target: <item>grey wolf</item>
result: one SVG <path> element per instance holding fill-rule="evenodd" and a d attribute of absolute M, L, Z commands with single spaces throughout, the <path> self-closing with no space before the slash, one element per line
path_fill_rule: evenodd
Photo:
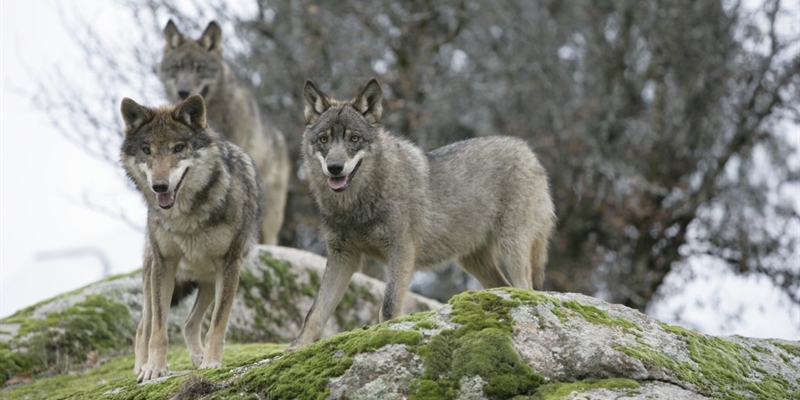
<path fill-rule="evenodd" d="M 142 318 L 136 333 L 134 371 L 142 382 L 167 375 L 167 313 L 174 292 L 182 291 L 186 282 L 195 282 L 198 288 L 195 303 L 183 327 L 183 333 L 192 362 L 201 368 L 214 368 L 221 365 L 225 334 L 238 282 L 240 267 L 257 240 L 259 227 L 263 216 L 264 195 L 254 162 L 238 147 L 227 141 L 206 123 L 206 109 L 201 95 L 192 95 L 176 106 L 147 108 L 125 97 L 121 104 L 121 112 L 125 125 L 125 133 L 121 151 L 121 163 L 127 175 L 144 198 L 148 210 L 143 269 L 143 307 Z M 213 300 L 214 307 L 204 349 L 200 335 L 202 319 Z"/>
<path fill-rule="evenodd" d="M 206 103 L 209 122 L 253 158 L 262 180 L 265 193 L 265 216 L 261 229 L 260 243 L 277 244 L 279 232 L 283 222 L 290 170 L 290 162 L 284 137 L 281 132 L 263 119 L 250 88 L 238 79 L 227 62 L 222 58 L 222 30 L 216 22 L 211 21 L 198 40 L 188 39 L 181 34 L 171 19 L 163 30 L 166 43 L 161 61 L 157 68 L 159 77 L 163 84 L 168 99 L 175 104 L 194 94 L 202 95 Z"/>
<path fill-rule="evenodd" d="M 542 288 L 548 244 L 555 222 L 554 206 L 550 194 L 546 172 L 525 142 L 512 137 L 484 137 L 457 142 L 426 153 L 412 143 L 389 134 L 380 123 L 382 111 L 382 89 L 373 78 L 353 101 L 341 101 L 326 97 L 309 80 L 303 90 L 306 123 L 301 149 L 311 191 L 321 214 L 321 228 L 326 245 L 328 260 L 318 295 L 306 317 L 302 330 L 289 349 L 294 349 L 317 340 L 327 320 L 341 299 L 353 273 L 359 270 L 364 255 L 387 263 L 386 289 L 379 320 L 384 321 L 397 317 L 412 274 L 416 267 L 429 268 L 454 260 L 486 288 L 512 285 L 524 289 Z M 502 261 L 508 276 L 503 276 L 496 259 Z"/>

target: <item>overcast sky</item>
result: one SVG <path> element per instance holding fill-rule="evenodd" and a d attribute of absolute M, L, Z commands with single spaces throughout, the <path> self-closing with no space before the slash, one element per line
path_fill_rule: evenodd
<path fill-rule="evenodd" d="M 138 196 L 127 187 L 118 167 L 91 157 L 57 131 L 43 112 L 32 105 L 27 95 L 36 89 L 36 77 L 46 76 L 58 66 L 64 69 L 72 80 L 90 88 L 93 84 L 92 76 L 83 69 L 84 59 L 70 39 L 58 15 L 58 2 L 50 0 L 2 1 L 2 84 L 0 122 L 0 316 L 7 316 L 19 309 L 58 294 L 90 283 L 103 277 L 106 259 L 111 273 L 129 272 L 141 265 L 142 232 L 119 219 L 85 206 L 87 201 L 123 207 L 130 216 L 145 219 L 145 210 Z M 691 327 L 706 333 L 800 339 L 800 307 L 787 308 L 787 299 L 764 280 L 735 277 L 722 267 L 704 264 L 681 272 L 698 276 L 681 293 L 653 307 L 649 313 L 671 324 L 678 314 Z M 119 35 L 135 27 L 125 26 L 131 20 L 113 9 L 113 2 L 86 2 L 69 1 L 60 3 L 64 7 L 80 7 L 79 13 L 106 35 Z M 741 323 L 727 324 L 719 318 L 720 313 L 741 311 Z M 130 95 L 120 92 L 119 98 Z"/>
<path fill-rule="evenodd" d="M 83 80 L 87 86 L 92 84 L 91 76 L 82 71 L 83 59 L 65 31 L 58 15 L 55 1 L 42 0 L 2 1 L 2 105 L 0 155 L 0 186 L 2 250 L 0 276 L 0 316 L 6 316 L 23 307 L 65 291 L 85 285 L 102 277 L 104 272 L 103 257 L 110 260 L 111 273 L 122 273 L 139 267 L 143 240 L 140 232 L 118 219 L 91 209 L 85 205 L 86 199 L 118 202 L 144 218 L 144 208 L 137 195 L 129 190 L 112 165 L 91 157 L 56 131 L 47 116 L 33 106 L 26 96 L 36 89 L 36 77 L 50 74 L 56 65 L 63 67 L 70 77 Z M 120 23 L 119 19 L 107 19 L 112 12 L 89 2 L 79 4 L 86 8 L 87 18 L 110 28 Z M 53 253 L 74 252 L 73 256 L 52 257 Z"/>

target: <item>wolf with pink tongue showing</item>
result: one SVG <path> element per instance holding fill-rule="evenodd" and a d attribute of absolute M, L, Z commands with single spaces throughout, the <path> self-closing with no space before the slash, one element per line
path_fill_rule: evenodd
<path fill-rule="evenodd" d="M 121 112 L 126 127 L 121 154 L 123 168 L 144 199 L 148 209 L 143 264 L 143 316 L 136 333 L 134 371 L 141 383 L 167 375 L 167 314 L 174 293 L 178 297 L 187 294 L 187 282 L 193 282 L 198 288 L 195 303 L 183 327 L 183 333 L 192 363 L 202 368 L 215 368 L 221 365 L 225 335 L 243 261 L 258 239 L 258 232 L 263 216 L 264 192 L 253 160 L 238 147 L 229 142 L 207 124 L 205 103 L 201 95 L 191 95 L 178 105 L 155 108 L 144 107 L 127 98 L 122 101 Z M 201 340 L 201 328 L 204 316 L 213 301 L 214 305 L 205 344 Z"/>
<path fill-rule="evenodd" d="M 339 101 L 326 96 L 309 81 L 303 89 L 306 122 L 301 149 L 310 189 L 322 216 L 321 227 L 327 250 L 328 261 L 319 292 L 306 318 L 302 330 L 288 350 L 293 350 L 318 339 L 326 322 L 343 296 L 353 273 L 360 269 L 363 256 L 386 262 L 386 290 L 379 318 L 386 321 L 398 316 L 413 271 L 417 268 L 430 268 L 454 260 L 485 287 L 513 286 L 525 289 L 542 288 L 548 244 L 555 222 L 554 206 L 550 194 L 546 172 L 526 143 L 521 139 L 501 136 L 477 138 L 454 143 L 427 153 L 408 141 L 389 134 L 380 123 L 382 112 L 382 89 L 373 78 L 353 101 Z M 501 272 L 498 259 L 507 274 Z"/>

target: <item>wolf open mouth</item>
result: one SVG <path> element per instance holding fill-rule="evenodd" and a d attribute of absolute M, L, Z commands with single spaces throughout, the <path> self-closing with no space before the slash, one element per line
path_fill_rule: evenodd
<path fill-rule="evenodd" d="M 174 190 L 162 193 L 156 193 L 158 204 L 162 209 L 169 209 L 174 205 L 176 198 L 177 193 L 181 186 L 183 180 L 187 173 L 189 168 L 186 168 Z"/>
<path fill-rule="evenodd" d="M 335 192 L 340 192 L 346 189 L 349 185 L 352 179 L 361 165 L 361 159 L 359 161 L 350 174 L 345 176 L 332 177 L 328 178 L 328 184 L 331 189 Z"/>

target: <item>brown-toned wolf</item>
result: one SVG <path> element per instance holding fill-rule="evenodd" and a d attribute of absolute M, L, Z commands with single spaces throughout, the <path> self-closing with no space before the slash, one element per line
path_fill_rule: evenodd
<path fill-rule="evenodd" d="M 243 261 L 256 242 L 263 213 L 263 192 L 254 163 L 241 149 L 223 138 L 206 124 L 205 107 L 202 96 L 192 95 L 178 105 L 158 108 L 144 107 L 127 98 L 122 101 L 121 112 L 126 127 L 121 154 L 121 162 L 127 174 L 144 197 L 148 210 L 143 269 L 143 310 L 135 341 L 135 371 L 140 382 L 167 375 L 167 314 L 176 285 L 190 280 L 198 283 L 198 292 L 195 303 L 183 327 L 183 333 L 192 362 L 202 368 L 213 368 L 221 365 L 225 335 Z M 201 342 L 201 322 L 212 301 L 214 306 L 205 346 Z"/>
<path fill-rule="evenodd" d="M 260 243 L 277 244 L 279 232 L 283 222 L 291 166 L 284 137 L 278 129 L 263 119 L 250 87 L 238 79 L 222 55 L 222 30 L 216 22 L 211 21 L 198 40 L 188 39 L 181 34 L 171 19 L 162 31 L 166 42 L 162 60 L 158 67 L 158 73 L 170 101 L 176 104 L 192 94 L 202 94 L 206 104 L 209 122 L 232 142 L 243 149 L 254 160 L 262 180 L 265 193 L 265 216 L 261 229 Z"/>
<path fill-rule="evenodd" d="M 344 294 L 353 273 L 359 270 L 364 255 L 387 262 L 387 283 L 380 319 L 387 320 L 398 316 L 413 271 L 418 267 L 434 267 L 454 259 L 486 288 L 511 285 L 525 289 L 542 288 L 548 244 L 555 222 L 554 206 L 550 195 L 546 172 L 526 143 L 520 139 L 500 136 L 465 140 L 426 153 L 416 146 L 385 131 L 380 123 L 382 112 L 382 89 L 373 78 L 353 101 L 338 101 L 325 96 L 309 81 L 304 88 L 306 126 L 303 135 L 302 151 L 311 191 L 320 210 L 328 261 L 318 295 L 305 320 L 303 329 L 289 349 L 293 349 L 318 339 L 326 322 Z M 501 273 L 496 258 L 504 262 L 508 277 Z"/>

